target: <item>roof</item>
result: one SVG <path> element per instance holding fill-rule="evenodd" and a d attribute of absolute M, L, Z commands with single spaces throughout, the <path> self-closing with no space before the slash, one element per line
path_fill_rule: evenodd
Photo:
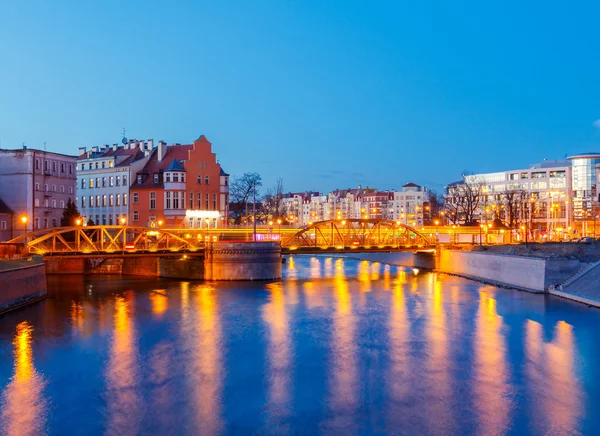
<path fill-rule="evenodd" d="M 14 212 L 5 204 L 1 198 L 0 201 L 0 213 L 9 214 L 13 214 Z"/>
<path fill-rule="evenodd" d="M 165 169 L 165 171 L 186 171 L 178 160 L 174 158 L 168 168 Z"/>
<path fill-rule="evenodd" d="M 414 183 L 410 182 L 406 184 L 401 187 L 419 187 L 421 186 Z"/>
<path fill-rule="evenodd" d="M 153 149 L 151 155 L 143 169 L 138 172 L 138 174 L 146 174 L 150 176 L 140 184 L 137 183 L 137 176 L 135 179 L 132 188 L 144 188 L 163 187 L 162 180 L 155 184 L 153 174 L 165 172 L 173 164 L 173 160 L 178 161 L 186 160 L 189 156 L 189 151 L 193 149 L 193 144 L 188 144 L 186 145 L 175 145 L 167 146 L 165 155 L 160 163 L 158 160 L 158 147 Z"/>
<path fill-rule="evenodd" d="M 89 151 L 78 156 L 78 159 L 101 158 L 107 157 L 124 156 L 137 156 L 136 161 L 140 153 L 142 158 L 144 155 L 143 151 L 138 147 L 131 147 L 131 144 L 128 149 L 125 149 L 124 146 L 118 146 L 114 151 L 113 146 L 109 146 L 96 152 L 89 150 Z"/>
<path fill-rule="evenodd" d="M 583 152 L 585 153 L 581 153 L 573 155 L 567 158 L 569 160 L 583 158 L 599 158 L 600 160 L 600 153 L 598 152 Z"/>
<path fill-rule="evenodd" d="M 220 167 L 220 175 L 223 176 L 229 176 L 229 174 L 224 171 L 222 167 Z"/>

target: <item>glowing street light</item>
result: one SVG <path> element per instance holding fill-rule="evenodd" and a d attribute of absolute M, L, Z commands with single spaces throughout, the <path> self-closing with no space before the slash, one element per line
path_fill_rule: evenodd
<path fill-rule="evenodd" d="M 77 226 L 81 225 L 82 220 L 79 218 L 77 219 L 76 220 L 76 224 Z"/>

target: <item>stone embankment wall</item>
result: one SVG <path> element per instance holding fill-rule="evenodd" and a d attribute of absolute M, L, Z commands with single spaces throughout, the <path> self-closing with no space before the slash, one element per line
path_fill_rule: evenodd
<path fill-rule="evenodd" d="M 0 313 L 7 311 L 38 300 L 44 298 L 47 292 L 45 266 L 41 257 L 33 257 L 28 259 L 0 262 Z"/>
<path fill-rule="evenodd" d="M 232 280 L 273 280 L 282 278 L 282 271 L 281 248 L 279 242 L 217 242 L 209 245 L 205 250 L 205 280 L 225 281 Z"/>
<path fill-rule="evenodd" d="M 442 249 L 439 253 L 437 271 L 444 272 L 512 287 L 533 292 L 545 292 L 550 286 L 560 283 L 568 278 L 579 269 L 581 264 L 579 260 L 516 256 L 483 252 L 448 250 Z"/>

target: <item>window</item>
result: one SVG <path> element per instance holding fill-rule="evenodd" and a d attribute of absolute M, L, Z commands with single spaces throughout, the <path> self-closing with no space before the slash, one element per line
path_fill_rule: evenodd
<path fill-rule="evenodd" d="M 90 162 L 88 166 L 88 169 L 91 170 L 92 168 L 92 163 Z"/>
<path fill-rule="evenodd" d="M 100 220 L 99 215 L 96 215 L 95 218 L 95 224 L 98 225 L 100 224 Z"/>
<path fill-rule="evenodd" d="M 89 207 L 94 207 L 94 198 L 93 196 L 89 196 Z"/>
<path fill-rule="evenodd" d="M 63 193 L 65 192 L 64 185 L 61 185 L 60 188 L 60 192 Z"/>
<path fill-rule="evenodd" d="M 36 159 L 35 164 L 35 169 L 38 170 L 40 169 L 40 163 L 39 159 Z"/>
<path fill-rule="evenodd" d="M 206 185 L 210 184 L 210 180 L 208 175 L 206 175 L 205 178 L 205 184 L 208 184 Z"/>
<path fill-rule="evenodd" d="M 69 186 L 69 194 L 73 194 L 73 186 Z"/>
<path fill-rule="evenodd" d="M 114 177 L 112 176 L 110 177 L 109 178 L 109 186 L 112 187 L 114 186 Z"/>
<path fill-rule="evenodd" d="M 159 176 L 158 174 L 154 174 L 154 183 L 157 184 L 159 183 Z"/>
<path fill-rule="evenodd" d="M 62 199 L 60 202 L 60 208 L 63 209 L 65 208 L 65 203 Z"/>
<path fill-rule="evenodd" d="M 133 213 L 133 221 L 139 221 L 139 212 L 136 210 L 134 210 Z"/>
<path fill-rule="evenodd" d="M 86 207 L 86 198 L 87 197 L 83 196 L 81 198 L 81 207 L 84 208 Z"/>
<path fill-rule="evenodd" d="M 208 211 L 209 207 L 209 194 L 207 194 L 209 193 L 205 194 L 205 202 L 204 206 Z"/>
<path fill-rule="evenodd" d="M 193 192 L 190 192 L 189 195 L 189 209 L 192 210 L 193 210 L 193 206 L 194 196 Z"/>
<path fill-rule="evenodd" d="M 113 161 L 111 161 L 113 160 L 109 161 L 109 167 L 112 168 L 113 166 Z"/>
<path fill-rule="evenodd" d="M 213 210 L 217 210 L 217 195 L 213 193 Z"/>
<path fill-rule="evenodd" d="M 170 209 L 171 207 L 171 193 L 172 192 L 168 191 L 166 193 L 166 204 L 165 209 Z"/>
<path fill-rule="evenodd" d="M 48 192 L 48 184 L 44 184 L 44 192 Z"/>
<path fill-rule="evenodd" d="M 95 162 L 95 169 L 98 169 L 99 167 L 99 163 L 97 162 Z"/>
<path fill-rule="evenodd" d="M 137 183 L 140 184 L 142 183 L 142 177 L 143 176 L 139 175 L 137 177 Z"/>
<path fill-rule="evenodd" d="M 127 194 L 123 194 L 123 206 L 127 206 Z"/>
<path fill-rule="evenodd" d="M 71 164 L 69 164 L 69 174 L 72 174 L 73 172 L 73 165 Z"/>
<path fill-rule="evenodd" d="M 102 187 L 106 187 L 107 186 L 106 183 L 107 182 L 106 177 L 102 177 Z"/>
<path fill-rule="evenodd" d="M 56 208 L 56 200 L 53 199 L 52 202 L 52 208 Z"/>
<path fill-rule="evenodd" d="M 225 180 L 224 185 L 227 186 L 228 186 L 228 177 L 225 177 L 224 180 Z"/>
<path fill-rule="evenodd" d="M 56 172 L 57 168 L 57 164 L 56 161 L 52 161 L 52 171 L 55 172 Z"/>
<path fill-rule="evenodd" d="M 123 177 L 123 181 L 122 185 L 125 186 L 127 185 L 127 176 L 124 175 Z"/>
<path fill-rule="evenodd" d="M 179 197 L 178 192 L 174 192 L 173 195 L 173 209 L 179 209 Z"/>
<path fill-rule="evenodd" d="M 105 225 L 106 225 L 106 215 L 102 215 L 102 224 Z"/>
<path fill-rule="evenodd" d="M 169 173 L 165 173 L 165 182 L 170 182 L 171 180 L 171 174 Z"/>
<path fill-rule="evenodd" d="M 35 185 L 35 190 L 38 191 L 40 190 L 40 186 L 39 183 L 36 182 Z"/>
<path fill-rule="evenodd" d="M 111 215 L 109 215 L 109 225 L 113 225 L 113 216 Z"/>
<path fill-rule="evenodd" d="M 65 172 L 65 168 L 64 163 L 61 162 L 61 167 L 60 165 L 61 171 L 61 173 L 64 173 Z"/>
<path fill-rule="evenodd" d="M 199 175 L 197 177 L 197 184 L 202 184 L 202 177 L 203 176 Z"/>
<path fill-rule="evenodd" d="M 150 192 L 149 197 L 150 199 L 149 208 L 152 210 L 156 209 L 156 193 L 154 192 Z"/>
<path fill-rule="evenodd" d="M 44 170 L 48 170 L 48 161 L 46 160 L 44 160 Z"/>
<path fill-rule="evenodd" d="M 105 166 L 105 164 L 104 160 L 101 164 L 101 166 L 104 170 Z"/>
<path fill-rule="evenodd" d="M 180 179 L 181 182 L 185 182 L 185 173 L 182 173 Z"/>
<path fill-rule="evenodd" d="M 96 188 L 100 187 L 100 180 L 101 179 L 97 178 L 95 180 L 95 186 Z"/>
<path fill-rule="evenodd" d="M 48 218 L 44 218 L 44 228 L 48 228 Z"/>
<path fill-rule="evenodd" d="M 56 187 L 56 186 L 54 183 L 52 186 L 52 192 L 57 192 Z"/>
<path fill-rule="evenodd" d="M 102 197 L 102 206 L 105 207 L 106 207 L 107 203 L 107 196 L 105 193 Z"/>
<path fill-rule="evenodd" d="M 197 207 L 200 211 L 202 208 L 202 193 L 200 192 L 198 192 L 197 197 Z"/>
<path fill-rule="evenodd" d="M 109 196 L 109 207 L 113 207 L 114 205 L 114 196 L 115 195 L 111 194 Z"/>
<path fill-rule="evenodd" d="M 544 178 L 546 177 L 546 173 L 545 171 L 543 172 L 534 172 L 531 174 L 532 178 Z"/>
<path fill-rule="evenodd" d="M 81 189 L 85 189 L 85 179 L 82 178 L 81 181 Z"/>
<path fill-rule="evenodd" d="M 40 205 L 39 200 L 39 199 L 35 199 L 35 207 L 39 207 L 39 203 Z"/>
<path fill-rule="evenodd" d="M 52 227 L 57 227 L 57 219 L 53 218 L 52 221 Z"/>
<path fill-rule="evenodd" d="M 37 216 L 34 220 L 34 225 L 36 230 L 39 229 L 40 221 L 38 217 Z"/>
<path fill-rule="evenodd" d="M 121 200 L 121 196 L 122 195 L 118 194 L 116 196 L 116 206 L 120 206 Z"/>
<path fill-rule="evenodd" d="M 90 178 L 89 181 L 89 188 L 93 188 L 94 187 L 94 183 L 92 178 Z"/>
<path fill-rule="evenodd" d="M 177 173 L 173 173 L 173 182 L 179 182 L 179 174 Z"/>
<path fill-rule="evenodd" d="M 98 195 L 96 195 L 95 200 L 96 207 L 100 207 L 101 205 L 100 200 L 100 196 Z"/>
<path fill-rule="evenodd" d="M 133 193 L 133 202 L 134 204 L 138 204 L 138 202 L 139 198 L 138 193 Z"/>
<path fill-rule="evenodd" d="M 120 186 L 120 178 L 118 175 L 116 178 L 116 186 Z"/>
<path fill-rule="evenodd" d="M 0 230 L 7 230 L 7 222 L 5 221 L 1 221 L 0 224 Z"/>

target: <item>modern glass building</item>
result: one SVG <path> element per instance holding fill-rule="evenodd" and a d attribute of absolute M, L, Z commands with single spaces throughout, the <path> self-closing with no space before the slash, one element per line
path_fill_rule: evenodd
<path fill-rule="evenodd" d="M 577 221 L 584 221 L 592 217 L 599 212 L 594 210 L 599 201 L 597 189 L 598 175 L 600 168 L 600 153 L 594 152 L 588 152 L 575 155 L 568 158 L 571 163 L 572 171 L 572 195 L 573 219 Z"/>

